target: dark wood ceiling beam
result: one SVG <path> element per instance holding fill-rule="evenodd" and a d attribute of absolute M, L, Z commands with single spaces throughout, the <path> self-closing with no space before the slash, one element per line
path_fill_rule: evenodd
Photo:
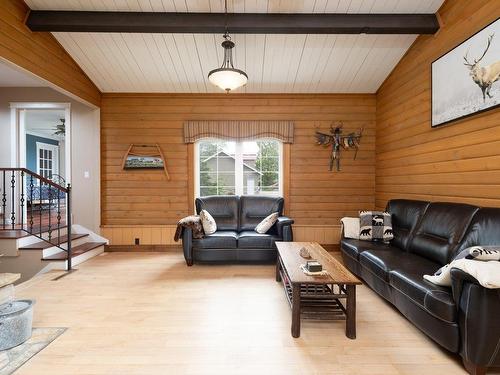
<path fill-rule="evenodd" d="M 227 26 L 230 33 L 235 34 L 241 33 L 250 34 L 362 34 L 434 34 L 439 28 L 439 23 L 435 14 L 306 14 L 296 13 L 292 14 L 276 13 L 232 13 L 227 15 Z M 135 33 L 224 33 L 226 20 L 224 13 L 174 13 L 140 12 L 49 11 L 31 11 L 26 22 L 31 31 L 65 32 L 110 32 Z"/>

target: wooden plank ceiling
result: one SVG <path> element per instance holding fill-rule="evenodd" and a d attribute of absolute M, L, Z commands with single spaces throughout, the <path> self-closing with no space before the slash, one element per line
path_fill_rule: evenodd
<path fill-rule="evenodd" d="M 374 93 L 379 87 L 416 38 L 416 35 L 262 35 L 246 34 L 232 36 L 235 43 L 235 67 L 245 70 L 249 77 L 249 84 L 238 91 L 245 93 Z M 223 36 L 212 34 L 137 34 L 115 33 L 66 33 L 58 32 L 53 34 L 99 88 L 103 92 L 151 92 L 200 93 L 221 92 L 208 82 L 207 76 L 209 71 L 221 65 L 222 51 L 220 44 Z M 228 0 L 229 12 L 340 13 L 435 13 L 444 0 Z M 223 12 L 223 0 L 25 0 L 32 9 L 41 10 L 147 11 L 172 12 Z"/>

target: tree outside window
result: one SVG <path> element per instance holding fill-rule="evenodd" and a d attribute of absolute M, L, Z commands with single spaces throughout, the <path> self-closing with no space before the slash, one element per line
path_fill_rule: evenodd
<path fill-rule="evenodd" d="M 255 195 L 272 195 L 276 196 L 280 194 L 280 187 L 281 143 L 275 140 L 267 139 L 253 141 L 231 142 L 216 140 L 204 140 L 197 143 L 197 156 L 199 175 L 199 188 L 197 192 L 199 196 L 244 194 Z"/>

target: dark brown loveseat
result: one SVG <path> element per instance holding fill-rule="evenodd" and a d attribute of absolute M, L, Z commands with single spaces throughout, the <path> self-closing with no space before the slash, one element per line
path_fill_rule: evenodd
<path fill-rule="evenodd" d="M 196 199 L 195 203 L 197 215 L 205 208 L 213 217 L 217 224 L 217 232 L 200 239 L 193 239 L 191 229 L 185 229 L 183 233 L 183 247 L 184 255 L 187 265 L 191 266 L 194 262 L 215 263 L 258 263 L 275 262 L 277 253 L 275 241 L 293 241 L 293 235 L 292 228 L 293 220 L 282 215 L 283 211 L 284 199 L 280 197 L 252 196 L 209 196 Z M 279 215 L 278 220 L 270 230 L 264 234 L 255 233 L 256 226 L 266 217 L 276 211 Z"/>
<path fill-rule="evenodd" d="M 391 213 L 394 233 L 394 239 L 388 244 L 341 238 L 341 248 L 344 261 L 348 268 L 362 278 L 370 287 L 400 310 L 410 321 L 440 345 L 452 352 L 460 354 L 467 370 L 472 374 L 485 373 L 487 367 L 500 367 L 500 289 L 485 289 L 472 277 L 457 269 L 452 269 L 452 288 L 437 286 L 423 279 L 423 274 L 432 274 L 445 264 L 449 263 L 460 251 L 474 245 L 500 245 L 500 208 L 483 208 L 459 203 L 436 203 L 408 200 L 393 200 L 388 203 L 386 210 Z"/>

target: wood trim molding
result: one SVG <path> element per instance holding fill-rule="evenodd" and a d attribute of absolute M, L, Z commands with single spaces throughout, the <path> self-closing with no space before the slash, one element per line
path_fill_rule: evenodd
<path fill-rule="evenodd" d="M 101 236 L 109 240 L 109 246 L 135 246 L 135 239 L 138 238 L 140 246 L 181 246 L 181 242 L 176 242 L 173 240 L 176 229 L 176 225 L 105 225 L 101 227 Z M 329 245 L 338 245 L 340 240 L 340 225 L 320 226 L 322 225 L 293 225 L 294 237 L 294 241 L 311 241 Z"/>
<path fill-rule="evenodd" d="M 195 149 L 194 144 L 190 143 L 191 144 L 187 144 L 188 154 L 188 187 L 187 191 L 188 207 L 190 215 L 195 213 L 194 203 L 195 197 L 195 184 L 194 167 Z"/>
<path fill-rule="evenodd" d="M 283 171 L 282 175 L 283 181 L 283 196 L 285 201 L 284 210 L 284 214 L 287 215 L 289 211 L 290 199 L 290 184 L 291 150 L 291 144 L 283 144 Z"/>
<path fill-rule="evenodd" d="M 181 244 L 176 245 L 105 245 L 105 252 L 163 252 L 178 251 L 182 251 Z"/>

